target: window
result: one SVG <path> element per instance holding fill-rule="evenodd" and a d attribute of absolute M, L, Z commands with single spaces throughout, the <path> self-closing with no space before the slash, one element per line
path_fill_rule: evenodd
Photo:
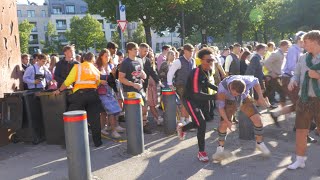
<path fill-rule="evenodd" d="M 35 46 L 37 47 L 30 47 L 28 48 L 29 52 L 29 54 L 39 53 L 39 47 Z"/>
<path fill-rule="evenodd" d="M 38 36 L 39 35 L 33 34 L 29 36 L 29 44 L 38 44 Z"/>
<path fill-rule="evenodd" d="M 52 14 L 62 14 L 62 7 L 55 6 L 57 7 L 53 7 L 52 10 Z"/>
<path fill-rule="evenodd" d="M 98 20 L 101 24 L 102 25 L 102 29 L 104 29 L 104 24 L 102 19 Z"/>
<path fill-rule="evenodd" d="M 35 11 L 33 10 L 27 10 L 27 17 L 35 17 Z"/>
<path fill-rule="evenodd" d="M 33 30 L 32 28 L 31 32 L 37 32 L 37 23 L 35 22 L 31 22 L 29 23 L 33 25 Z"/>
<path fill-rule="evenodd" d="M 48 30 L 48 26 L 46 24 L 44 27 L 44 31 L 47 31 Z"/>
<path fill-rule="evenodd" d="M 41 11 L 41 16 L 44 17 L 48 16 L 46 15 L 46 11 L 44 10 Z"/>
<path fill-rule="evenodd" d="M 56 20 L 56 29 L 59 30 L 66 30 L 67 29 L 66 20 Z"/>
<path fill-rule="evenodd" d="M 80 13 L 83 14 L 87 13 L 88 9 L 86 6 L 81 6 L 80 9 Z"/>
<path fill-rule="evenodd" d="M 65 36 L 65 33 L 61 32 L 59 32 L 58 35 L 58 40 L 61 42 L 67 42 L 67 40 Z"/>
<path fill-rule="evenodd" d="M 66 14 L 75 14 L 75 6 L 73 5 L 67 5 L 65 10 Z"/>
<path fill-rule="evenodd" d="M 22 13 L 21 10 L 17 10 L 17 15 L 18 17 L 22 17 Z"/>

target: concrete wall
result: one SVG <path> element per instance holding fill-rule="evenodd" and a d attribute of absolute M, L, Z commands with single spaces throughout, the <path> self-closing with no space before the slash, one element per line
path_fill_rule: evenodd
<path fill-rule="evenodd" d="M 20 83 L 21 66 L 20 49 L 18 26 L 17 11 L 16 4 L 16 0 L 1 0 L 0 5 L 0 97 L 3 97 L 3 93 L 7 92 L 11 92 L 15 90 L 19 89 Z"/>

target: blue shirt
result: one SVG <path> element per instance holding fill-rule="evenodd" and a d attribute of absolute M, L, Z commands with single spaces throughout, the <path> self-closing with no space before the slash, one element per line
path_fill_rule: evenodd
<path fill-rule="evenodd" d="M 302 50 L 297 44 L 293 44 L 288 50 L 288 51 L 284 67 L 282 71 L 282 76 L 291 77 L 295 74 L 294 73 L 296 66 L 297 62 L 299 58 L 302 54 Z"/>
<path fill-rule="evenodd" d="M 40 67 L 36 64 L 32 65 L 30 65 L 25 71 L 24 75 L 23 76 L 23 82 L 27 84 L 28 85 L 28 89 L 42 88 L 43 90 L 45 87 L 47 82 L 49 82 L 52 80 L 52 76 L 50 71 L 44 67 L 45 66 Z M 41 82 L 42 83 L 36 84 L 34 83 L 36 74 L 40 74 L 45 76 Z"/>
<path fill-rule="evenodd" d="M 236 97 L 232 95 L 228 88 L 227 89 L 223 86 L 223 82 L 226 81 L 227 81 L 227 88 L 231 82 L 235 80 L 243 80 L 246 85 L 245 93 L 241 94 L 241 100 L 244 100 L 249 95 L 250 91 L 255 85 L 259 84 L 259 79 L 253 76 L 241 75 L 234 75 L 224 79 L 224 80 L 220 82 L 218 89 L 218 94 L 220 93 L 225 94 L 226 98 L 226 100 L 230 100 L 235 101 L 236 99 Z M 225 101 L 217 100 L 218 109 L 219 108 L 224 108 L 225 106 Z"/>

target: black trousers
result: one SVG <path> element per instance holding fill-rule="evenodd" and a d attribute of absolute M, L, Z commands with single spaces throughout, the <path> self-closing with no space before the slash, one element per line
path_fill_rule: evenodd
<path fill-rule="evenodd" d="M 75 92 L 75 93 L 68 96 L 68 101 L 69 105 L 68 107 L 68 111 L 79 110 L 85 110 L 87 113 L 87 119 L 90 124 L 91 129 L 92 133 L 92 136 L 94 144 L 100 144 L 101 142 L 101 134 L 100 113 L 100 109 L 101 103 L 99 97 L 97 93 L 94 89 L 83 89 Z"/>
<path fill-rule="evenodd" d="M 182 130 L 185 131 L 186 131 L 193 128 L 197 128 L 197 135 L 199 151 L 201 152 L 205 150 L 205 140 L 206 124 L 205 117 L 210 117 L 209 114 L 208 115 L 204 115 L 204 113 L 208 113 L 209 112 L 204 110 L 194 105 L 196 104 L 191 101 L 185 100 L 183 100 L 183 103 L 188 112 L 191 116 L 192 118 L 192 122 L 184 126 L 183 126 Z"/>

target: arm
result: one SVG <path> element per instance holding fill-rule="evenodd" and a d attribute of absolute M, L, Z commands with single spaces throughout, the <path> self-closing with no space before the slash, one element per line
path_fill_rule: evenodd
<path fill-rule="evenodd" d="M 35 84 L 34 73 L 33 67 L 31 66 L 29 66 L 26 70 L 23 76 L 23 82 L 27 83 L 28 84 Z"/>
<path fill-rule="evenodd" d="M 122 72 L 119 72 L 119 81 L 123 84 L 127 86 L 131 86 L 138 90 L 140 90 L 142 87 L 142 85 L 137 83 L 133 83 L 133 82 L 128 80 L 128 79 L 125 78 L 126 74 Z"/>
<path fill-rule="evenodd" d="M 159 70 L 159 76 L 161 80 L 163 80 L 167 78 L 168 68 L 168 64 L 166 63 L 162 63 Z"/>
<path fill-rule="evenodd" d="M 225 70 L 227 77 L 229 74 L 230 67 L 232 60 L 233 60 L 231 55 L 229 55 L 226 57 L 225 64 Z"/>
<path fill-rule="evenodd" d="M 157 71 L 153 68 L 151 64 L 150 59 L 148 59 L 146 63 L 146 68 L 148 68 L 149 75 L 150 75 L 158 85 L 159 82 L 159 77 Z M 161 66 L 162 66 L 161 64 L 160 68 L 161 70 Z M 162 64 L 164 64 L 163 62 Z"/>
<path fill-rule="evenodd" d="M 199 80 L 199 74 L 194 72 L 194 70 L 190 75 L 188 79 L 188 81 L 192 83 L 193 96 L 194 98 L 202 101 L 213 100 L 215 99 L 215 96 L 213 95 L 208 94 L 201 91 L 201 82 Z M 208 82 L 205 84 L 208 88 L 209 83 L 213 89 L 217 90 L 217 87 L 214 85 Z M 196 69 L 196 72 L 199 70 L 199 69 Z M 194 83 L 195 81 L 196 83 L 196 84 Z"/>
<path fill-rule="evenodd" d="M 307 55 L 304 55 L 300 57 L 296 65 L 295 72 L 294 70 L 294 75 L 292 76 L 291 81 L 294 81 L 298 84 L 300 84 L 301 68 L 302 64 L 302 60 L 304 60 L 306 56 Z"/>
<path fill-rule="evenodd" d="M 169 86 L 173 84 L 173 82 L 172 84 L 173 78 L 174 76 L 176 71 L 181 68 L 181 63 L 179 59 L 178 59 L 174 61 L 172 65 L 169 69 L 167 76 L 168 86 L 169 84 Z"/>
<path fill-rule="evenodd" d="M 53 80 L 52 78 L 52 74 L 51 73 L 48 69 L 44 68 L 45 73 L 43 74 L 45 74 L 45 78 L 47 82 L 49 82 Z"/>
<path fill-rule="evenodd" d="M 290 73 L 295 71 L 296 65 L 299 60 L 299 55 L 296 54 L 295 49 L 291 48 L 288 49 L 290 50 L 288 50 L 286 59 L 287 59 L 284 69 L 289 70 L 287 71 L 290 71 L 285 73 Z"/>
<path fill-rule="evenodd" d="M 259 60 L 255 57 L 253 57 L 250 62 L 250 63 L 247 68 L 245 75 L 252 75 L 254 76 L 256 72 L 256 70 L 258 66 Z"/>
<path fill-rule="evenodd" d="M 226 114 L 225 107 L 225 102 L 226 98 L 225 94 L 221 93 L 218 93 L 217 96 L 217 102 L 219 113 L 221 117 L 224 121 L 229 121 L 229 120 Z"/>
<path fill-rule="evenodd" d="M 225 72 L 220 63 L 218 63 L 216 64 L 220 74 L 221 74 L 223 80 L 227 75 L 226 72 Z"/>

